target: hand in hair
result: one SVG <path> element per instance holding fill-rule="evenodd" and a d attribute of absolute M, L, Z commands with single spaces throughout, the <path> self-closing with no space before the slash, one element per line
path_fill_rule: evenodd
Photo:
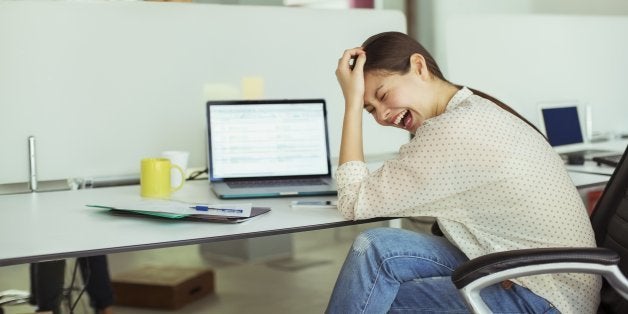
<path fill-rule="evenodd" d="M 366 55 L 360 46 L 356 48 L 345 50 L 341 58 L 339 59 L 338 66 L 335 73 L 343 93 L 346 106 L 357 107 L 362 111 L 365 86 L 364 88 L 364 76 L 363 69 L 366 59 Z"/>
<path fill-rule="evenodd" d="M 336 72 L 336 76 L 341 87 L 345 100 L 345 113 L 344 117 L 339 160 L 339 164 L 341 165 L 349 161 L 364 161 L 362 133 L 362 114 L 364 103 L 365 86 L 363 69 L 366 59 L 366 55 L 362 48 L 347 49 L 339 60 Z"/>

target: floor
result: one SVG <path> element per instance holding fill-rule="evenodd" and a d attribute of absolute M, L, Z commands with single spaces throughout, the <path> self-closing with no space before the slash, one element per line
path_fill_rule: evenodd
<path fill-rule="evenodd" d="M 112 276 L 146 265 L 209 266 L 215 271 L 215 294 L 189 304 L 175 312 L 186 313 L 302 313 L 323 313 L 340 268 L 355 236 L 365 229 L 387 225 L 385 222 L 367 224 L 298 233 L 292 235 L 293 252 L 290 257 L 262 258 L 248 261 L 227 259 L 207 253 L 206 249 L 199 245 L 114 254 L 109 255 L 110 271 Z M 0 291 L 11 289 L 28 290 L 28 265 L 16 265 L 0 268 Z M 170 313 L 174 311 L 115 306 L 114 312 L 120 314 L 143 314 Z M 22 313 L 32 313 L 35 309 L 28 304 L 4 306 L 5 314 Z M 74 313 L 93 313 L 89 307 L 87 297 L 83 296 Z M 70 277 L 70 269 L 75 261 L 71 260 L 67 266 L 66 277 Z"/>

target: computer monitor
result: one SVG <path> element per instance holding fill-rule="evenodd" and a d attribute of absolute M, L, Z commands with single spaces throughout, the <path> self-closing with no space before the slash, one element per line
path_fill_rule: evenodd
<path fill-rule="evenodd" d="M 585 140 L 579 113 L 579 106 L 577 102 L 563 102 L 559 103 L 544 103 L 539 105 L 541 120 L 541 129 L 548 139 L 551 146 L 560 146 L 578 144 L 583 144 Z"/>

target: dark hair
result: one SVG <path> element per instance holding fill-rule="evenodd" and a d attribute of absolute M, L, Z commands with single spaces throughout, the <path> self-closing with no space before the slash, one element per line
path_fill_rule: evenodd
<path fill-rule="evenodd" d="M 459 88 L 463 87 L 452 83 L 445 78 L 433 57 L 420 43 L 404 33 L 396 32 L 384 32 L 369 37 L 361 46 L 366 53 L 367 57 L 363 72 L 376 71 L 405 74 L 410 70 L 410 57 L 416 53 L 422 55 L 425 60 L 429 73 L 434 76 Z M 542 134 L 534 125 L 514 110 L 499 100 L 483 92 L 470 88 L 469 89 L 475 94 L 491 101 L 510 113 L 524 121 L 538 132 Z"/>

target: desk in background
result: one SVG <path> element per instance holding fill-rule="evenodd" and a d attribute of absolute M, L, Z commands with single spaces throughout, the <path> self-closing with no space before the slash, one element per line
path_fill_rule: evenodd
<path fill-rule="evenodd" d="M 597 163 L 593 161 L 588 160 L 582 165 L 572 165 L 566 164 L 565 166 L 568 171 L 573 172 L 577 172 L 595 174 L 606 175 L 611 176 L 615 168 L 610 166 L 604 165 L 597 165 Z M 602 142 L 588 144 L 585 149 L 592 149 L 607 150 L 619 154 L 623 153 L 626 149 L 628 145 L 628 139 L 620 139 L 622 140 L 617 140 Z M 557 152 L 561 152 L 560 150 Z"/>
<path fill-rule="evenodd" d="M 606 165 L 600 165 L 598 166 L 596 162 L 592 161 L 585 161 L 584 165 L 565 165 L 565 168 L 570 172 L 574 173 L 593 174 L 598 175 L 611 176 L 615 169 L 616 168 Z"/>
<path fill-rule="evenodd" d="M 599 199 L 610 177 L 609 175 L 605 175 L 592 173 L 569 171 L 569 174 L 577 189 L 590 216 L 595 205 Z"/>
<path fill-rule="evenodd" d="M 565 167 L 569 172 L 571 177 L 578 189 L 588 211 L 591 215 L 595 205 L 600 197 L 608 180 L 616 168 L 606 165 L 598 165 L 595 161 L 586 160 L 583 165 L 572 165 L 566 164 Z M 628 144 L 628 139 L 621 139 L 612 141 L 589 144 L 587 148 L 592 149 L 608 150 L 620 154 L 624 152 Z"/>

